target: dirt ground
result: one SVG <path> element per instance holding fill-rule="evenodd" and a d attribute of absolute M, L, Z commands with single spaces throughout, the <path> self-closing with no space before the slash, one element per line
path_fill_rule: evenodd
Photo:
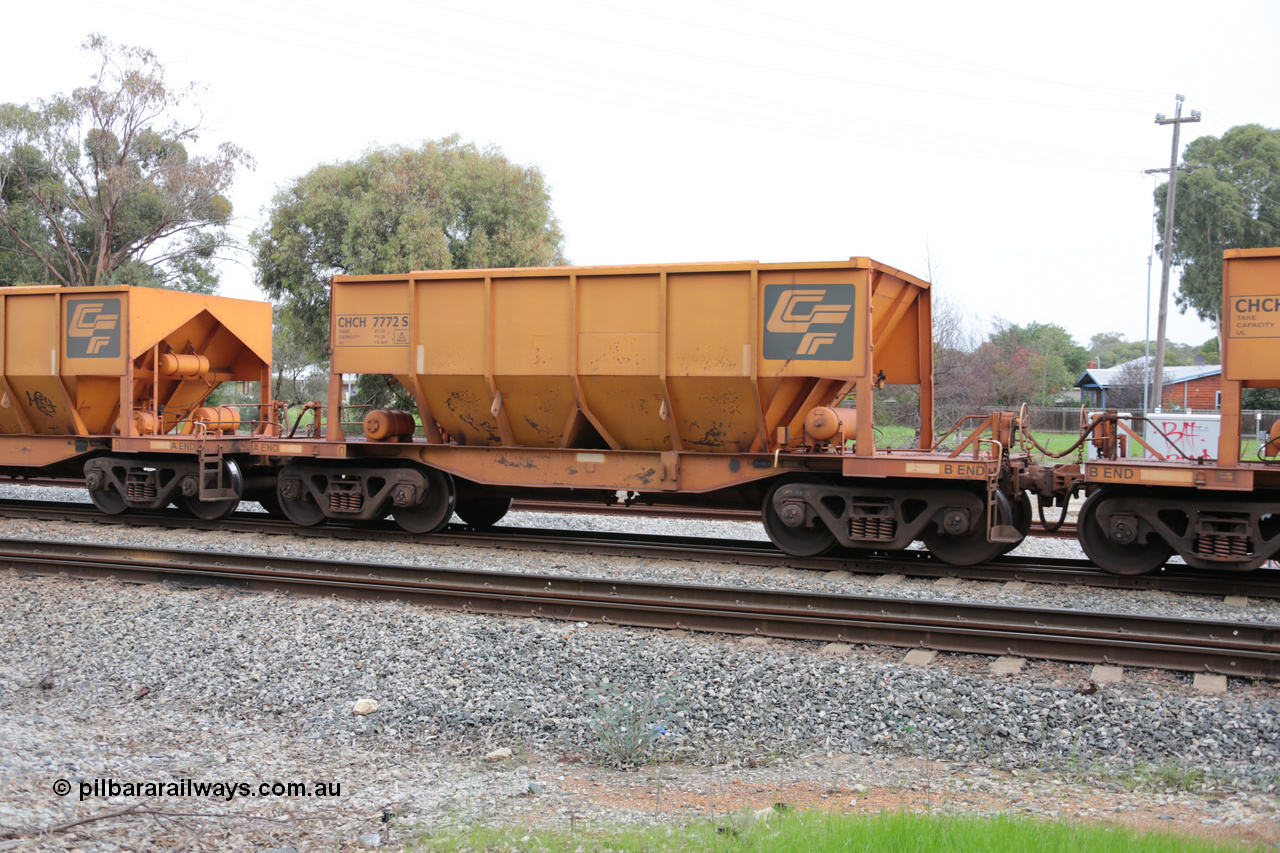
<path fill-rule="evenodd" d="M 1013 814 L 1031 818 L 1071 820 L 1185 834 L 1206 839 L 1261 844 L 1280 849 L 1280 799 L 1274 791 L 1268 794 L 1212 790 L 1192 793 L 1173 789 L 1129 791 L 1117 784 L 1081 783 L 1031 771 L 1003 771 L 913 759 L 890 761 L 845 755 L 817 758 L 798 766 L 723 773 L 657 766 L 626 773 L 556 761 L 550 772 L 565 776 L 555 784 L 569 812 L 582 816 L 602 813 L 648 814 L 655 823 L 741 814 L 782 803 L 796 809 L 865 813 L 900 810 L 974 815 Z"/>

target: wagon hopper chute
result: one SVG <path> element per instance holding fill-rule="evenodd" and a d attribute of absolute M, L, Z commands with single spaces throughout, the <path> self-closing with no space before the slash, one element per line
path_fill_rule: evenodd
<path fill-rule="evenodd" d="M 473 446 L 711 453 L 773 453 L 787 434 L 802 435 L 805 417 L 816 407 L 836 406 L 859 382 L 869 388 L 876 380 L 924 386 L 923 398 L 931 400 L 931 349 L 927 283 L 870 260 L 860 257 L 844 263 L 779 265 L 757 263 L 414 272 L 405 276 L 337 276 L 333 286 L 333 371 L 342 374 L 391 374 L 415 397 L 431 442 Z M 869 416 L 856 436 L 858 453 L 875 453 Z"/>

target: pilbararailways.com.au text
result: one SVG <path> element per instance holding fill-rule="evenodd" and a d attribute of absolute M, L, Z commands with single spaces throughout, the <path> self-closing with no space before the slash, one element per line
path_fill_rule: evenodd
<path fill-rule="evenodd" d="M 341 797 L 341 782 L 327 780 L 320 781 L 268 782 L 255 783 L 232 781 L 207 782 L 184 778 L 167 781 L 145 780 L 118 781 L 112 777 L 78 780 L 79 800 L 116 797 L 162 797 L 219 799 L 229 802 L 236 798 L 265 797 Z M 55 794 L 60 797 L 65 796 L 73 790 L 73 784 L 65 779 L 57 779 L 52 786 Z"/>

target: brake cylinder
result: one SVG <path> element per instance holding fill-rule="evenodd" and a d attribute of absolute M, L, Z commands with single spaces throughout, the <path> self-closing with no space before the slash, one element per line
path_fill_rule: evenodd
<path fill-rule="evenodd" d="M 158 363 L 158 371 L 161 376 L 179 379 L 193 379 L 210 374 L 210 362 L 206 356 L 186 353 L 168 353 L 160 356 Z"/>
<path fill-rule="evenodd" d="M 368 439 L 374 441 L 393 441 L 411 437 L 417 425 L 410 413 L 400 410 L 378 409 L 369 412 L 364 419 L 363 425 L 365 434 Z"/>
<path fill-rule="evenodd" d="M 134 430 L 137 435 L 155 435 L 159 430 L 159 420 L 155 412 L 149 411 L 135 411 L 132 417 Z"/>
<path fill-rule="evenodd" d="M 856 410 L 847 408 L 817 407 L 809 412 L 805 419 L 804 429 L 806 437 L 813 441 L 832 441 L 842 434 L 845 440 L 851 440 L 855 438 L 857 418 Z"/>
<path fill-rule="evenodd" d="M 197 408 L 192 415 L 192 421 L 203 424 L 208 432 L 234 432 L 239 429 L 241 417 L 238 410 L 229 406 L 206 407 Z"/>

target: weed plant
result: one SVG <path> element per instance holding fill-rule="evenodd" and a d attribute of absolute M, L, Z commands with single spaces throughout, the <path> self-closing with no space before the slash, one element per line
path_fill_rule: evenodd
<path fill-rule="evenodd" d="M 673 726 L 681 706 L 678 696 L 668 690 L 646 690 L 633 686 L 614 685 L 606 679 L 587 689 L 587 694 L 597 705 L 590 718 L 590 725 L 607 762 L 623 767 L 633 767 L 645 763 L 651 748 L 666 735 Z"/>

